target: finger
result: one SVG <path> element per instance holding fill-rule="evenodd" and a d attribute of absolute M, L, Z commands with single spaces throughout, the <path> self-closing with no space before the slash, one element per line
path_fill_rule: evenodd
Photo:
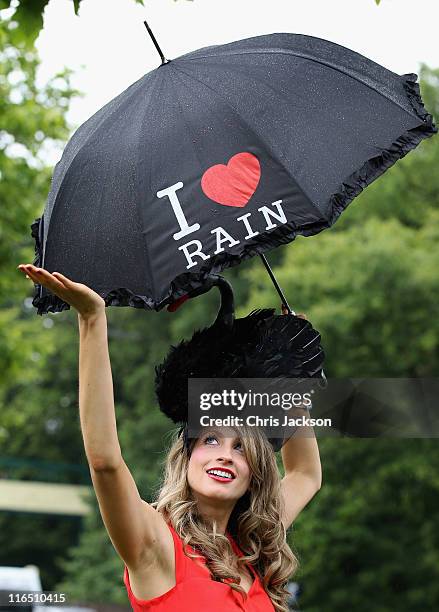
<path fill-rule="evenodd" d="M 32 280 L 31 276 L 33 272 L 29 266 L 21 264 L 18 268 L 25 276 L 27 279 Z"/>
<path fill-rule="evenodd" d="M 19 266 L 21 270 L 27 274 L 34 274 L 40 269 L 35 266 L 31 264 L 26 264 Z"/>
<path fill-rule="evenodd" d="M 64 284 L 68 287 L 75 283 L 73 281 L 62 274 L 58 272 L 53 272 L 52 275 L 56 277 L 58 279 Z"/>
<path fill-rule="evenodd" d="M 307 320 L 307 316 L 303 313 L 299 313 L 298 312 L 297 317 Z"/>
<path fill-rule="evenodd" d="M 17 270 L 18 269 L 24 274 L 27 279 L 30 279 L 25 268 L 23 264 L 22 264 L 18 266 L 17 265 Z"/>
<path fill-rule="evenodd" d="M 48 288 L 54 292 L 61 291 L 65 289 L 64 285 L 50 273 L 46 270 L 42 268 L 37 268 L 34 266 L 32 266 L 33 270 L 29 269 L 30 267 L 26 266 L 28 274 L 36 283 L 41 284 Z"/>
<path fill-rule="evenodd" d="M 25 273 L 27 272 L 27 268 L 31 265 L 29 264 L 19 264 L 17 267 L 21 272 Z"/>

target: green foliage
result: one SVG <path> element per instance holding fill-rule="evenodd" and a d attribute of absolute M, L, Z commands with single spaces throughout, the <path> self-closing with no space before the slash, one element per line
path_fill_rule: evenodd
<path fill-rule="evenodd" d="M 359 612 L 388 612 L 392 610 L 418 612 L 437 609 L 439 598 L 439 517 L 437 510 L 439 499 L 439 452 L 436 440 L 323 439 L 319 443 L 323 469 L 323 487 L 307 509 L 296 521 L 291 538 L 302 565 L 296 578 L 304 586 L 299 608 L 308 612 L 333 611 L 344 609 Z"/>
<path fill-rule="evenodd" d="M 23 41 L 33 42 L 43 26 L 43 16 L 44 10 L 49 0 L 20 0 L 20 3 L 14 15 L 14 19 L 18 24 L 18 32 Z"/>
<path fill-rule="evenodd" d="M 61 349 L 54 335 L 49 332 L 50 318 L 36 320 L 33 307 L 25 307 L 26 297 L 33 295 L 33 285 L 16 271 L 17 263 L 34 260 L 34 242 L 30 235 L 30 225 L 41 212 L 50 184 L 51 169 L 45 166 L 41 151 L 43 144 L 60 145 L 67 138 L 69 130 L 64 117 L 71 96 L 76 93 L 70 88 L 68 71 L 58 75 L 43 89 L 37 89 L 35 82 L 38 60 L 34 50 L 15 28 L 9 27 L 13 20 L 2 17 L 0 24 L 0 112 L 2 119 L 0 147 L 0 307 L 0 436 L 1 457 L 0 468 L 2 477 L 41 480 L 58 480 L 60 471 L 50 473 L 39 463 L 14 462 L 14 458 L 29 459 L 44 458 L 48 461 L 77 464 L 80 435 L 71 384 L 65 390 L 62 370 L 51 359 L 56 348 Z M 34 562 L 40 567 L 44 585 L 50 589 L 61 577 L 59 561 L 67 541 L 74 545 L 78 538 L 81 523 L 77 520 L 12 513 L 0 513 L 0 565 L 21 565 Z M 63 469 L 65 481 L 76 482 L 83 480 L 83 472 Z M 58 435 L 49 432 L 48 425 L 58 424 Z M 48 372 L 49 385 L 44 386 L 44 372 Z M 66 401 L 68 394 L 72 397 L 73 406 Z"/>
<path fill-rule="evenodd" d="M 56 75 L 44 89 L 36 90 L 35 77 L 38 62 L 35 52 L 15 39 L 15 31 L 8 28 L 10 21 L 5 19 L 0 24 L 0 111 L 3 126 L 0 144 L 0 165 L 1 171 L 0 194 L 0 271 L 0 342 L 2 349 L 0 356 L 0 406 L 5 384 L 20 375 L 31 384 L 38 376 L 39 367 L 35 361 L 50 353 L 51 343 L 49 337 L 42 341 L 43 321 L 37 333 L 34 318 L 23 305 L 23 295 L 26 285 L 16 269 L 18 263 L 34 259 L 34 242 L 30 235 L 30 225 L 41 212 L 50 182 L 50 171 L 42 162 L 41 151 L 43 143 L 55 146 L 66 139 L 68 131 L 64 116 L 70 97 L 76 93 L 70 87 L 68 71 Z M 29 296 L 34 292 L 28 281 Z"/>

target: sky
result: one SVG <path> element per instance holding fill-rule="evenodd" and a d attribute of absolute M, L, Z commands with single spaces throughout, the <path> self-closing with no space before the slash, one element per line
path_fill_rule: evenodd
<path fill-rule="evenodd" d="M 355 50 L 399 74 L 418 72 L 421 61 L 434 68 L 439 67 L 439 45 L 437 41 L 437 25 L 439 21 L 439 2 L 435 0 L 382 0 L 378 7 L 373 0 L 147 0 L 144 7 L 132 0 L 82 0 L 78 18 L 74 13 L 72 0 L 50 0 L 44 15 L 44 27 L 36 43 L 42 61 L 37 80 L 41 84 L 66 66 L 75 71 L 73 86 L 83 92 L 84 97 L 73 99 L 67 118 L 74 129 L 110 100 L 147 72 L 159 66 L 160 58 L 143 24 L 145 18 L 151 27 L 166 57 L 172 59 L 196 48 L 274 32 L 288 32 L 306 34 L 326 39 Z"/>

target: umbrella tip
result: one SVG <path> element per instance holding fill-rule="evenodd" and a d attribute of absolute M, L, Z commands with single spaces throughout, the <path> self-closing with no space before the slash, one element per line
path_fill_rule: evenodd
<path fill-rule="evenodd" d="M 143 22 L 152 40 L 154 45 L 160 56 L 161 60 L 161 65 L 163 65 L 170 62 L 170 61 L 165 58 L 163 53 L 153 33 L 146 20 L 143 21 Z"/>

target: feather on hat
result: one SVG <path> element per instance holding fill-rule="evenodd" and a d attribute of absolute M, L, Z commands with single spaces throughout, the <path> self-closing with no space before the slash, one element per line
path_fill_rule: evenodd
<path fill-rule="evenodd" d="M 220 275 L 210 275 L 202 289 L 183 297 L 181 301 L 207 291 L 213 286 L 218 286 L 221 296 L 221 305 L 215 321 L 211 326 L 195 332 L 190 340 L 183 340 L 177 346 L 173 346 L 164 361 L 156 367 L 155 389 L 160 409 L 175 423 L 187 424 L 188 418 L 188 378 L 299 378 L 322 377 L 324 353 L 320 343 L 321 336 L 308 321 L 294 315 L 275 315 L 275 309 L 258 309 L 241 319 L 234 319 L 234 302 L 232 286 Z M 188 444 L 186 427 L 185 440 Z"/>

